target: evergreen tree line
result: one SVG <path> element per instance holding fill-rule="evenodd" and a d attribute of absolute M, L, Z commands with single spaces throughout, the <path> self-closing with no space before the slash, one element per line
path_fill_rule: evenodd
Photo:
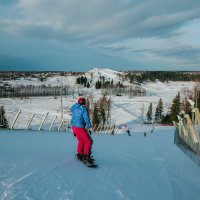
<path fill-rule="evenodd" d="M 86 76 L 81 76 L 76 79 L 76 84 L 79 84 L 84 86 L 85 87 L 89 88 L 90 86 L 90 84 Z"/>
<path fill-rule="evenodd" d="M 106 97 L 107 96 L 103 96 L 103 97 L 99 99 L 99 100 L 94 103 L 92 109 L 90 109 L 90 113 L 92 125 L 95 129 L 96 131 L 98 127 L 100 125 L 102 126 L 100 127 L 105 127 L 106 125 L 110 125 L 111 121 L 111 99 Z"/>
<path fill-rule="evenodd" d="M 179 115 L 181 110 L 181 101 L 180 94 L 178 91 L 178 93 L 174 98 L 170 107 L 169 113 L 165 114 L 164 113 L 163 101 L 162 98 L 160 98 L 155 110 L 154 119 L 153 118 L 153 107 L 151 102 L 149 105 L 148 110 L 146 115 L 148 123 L 153 123 L 153 122 L 157 123 L 170 124 L 172 124 L 174 120 L 176 123 L 178 120 L 177 115 Z"/>
<path fill-rule="evenodd" d="M 62 72 L 54 71 L 56 72 L 51 71 L 51 72 L 46 71 L 42 72 L 43 71 L 35 72 L 30 72 L 26 71 L 22 72 L 18 71 L 1 71 L 0 74 L 0 81 L 12 80 L 16 80 L 22 78 L 28 79 L 31 78 L 38 78 L 38 80 L 43 79 L 41 78 L 45 79 L 49 77 L 60 76 L 76 76 L 84 74 L 84 72 Z"/>
<path fill-rule="evenodd" d="M 125 79 L 130 81 L 132 83 L 141 83 L 147 81 L 154 81 L 158 80 L 162 82 L 175 81 L 200 81 L 200 73 L 182 72 L 177 72 L 159 71 L 151 71 L 147 72 L 143 72 L 139 73 L 133 72 L 129 72 L 125 75 Z"/>
<path fill-rule="evenodd" d="M 96 89 L 109 88 L 114 86 L 113 83 L 113 79 L 109 81 L 110 80 L 106 80 L 105 82 L 105 77 L 104 76 L 100 76 L 98 81 L 95 83 L 95 87 Z M 117 85 L 119 85 L 119 83 L 122 88 L 123 86 L 123 84 L 119 82 Z"/>
<path fill-rule="evenodd" d="M 3 106 L 1 106 L 0 109 L 0 129 L 3 128 L 8 128 L 9 127 L 8 122 L 5 115 L 5 111 Z"/>
<path fill-rule="evenodd" d="M 62 95 L 66 95 L 81 94 L 79 93 L 84 94 L 85 92 L 84 90 L 74 86 L 66 86 L 62 87 L 58 86 L 44 86 L 46 85 L 39 86 L 35 86 L 33 85 L 23 86 L 24 85 L 17 87 L 6 86 L 6 87 L 1 86 L 0 89 L 0 97 L 6 98 L 7 97 L 22 97 L 41 96 L 58 96 L 62 94 Z"/>

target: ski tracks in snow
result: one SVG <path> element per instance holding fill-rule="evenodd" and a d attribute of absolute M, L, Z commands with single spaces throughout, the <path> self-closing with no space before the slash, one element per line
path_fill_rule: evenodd
<path fill-rule="evenodd" d="M 59 200 L 73 200 L 74 194 L 72 190 L 71 191 L 67 192 L 69 191 L 63 191 L 65 192 L 61 193 L 61 198 L 60 196 Z"/>
<path fill-rule="evenodd" d="M 131 200 L 120 190 L 122 189 L 117 189 L 116 191 L 120 199 L 125 200 Z"/>
<path fill-rule="evenodd" d="M 13 187 L 18 184 L 30 177 L 33 173 L 35 173 L 36 170 L 35 170 L 33 171 L 32 171 L 26 174 L 21 177 L 20 177 L 14 181 L 13 181 L 10 183 L 8 183 L 2 182 L 3 187 L 5 188 L 3 194 L 4 195 L 2 195 L 0 200 L 12 199 L 8 196 L 13 192 L 11 192 Z M 29 199 L 28 196 L 27 199 Z"/>
<path fill-rule="evenodd" d="M 117 108 L 122 110 L 130 115 L 135 118 L 134 122 L 135 121 L 139 123 L 141 123 L 141 116 L 140 116 L 135 112 L 134 112 L 129 109 L 125 108 L 125 106 L 121 104 L 119 104 L 113 103 L 113 105 Z"/>

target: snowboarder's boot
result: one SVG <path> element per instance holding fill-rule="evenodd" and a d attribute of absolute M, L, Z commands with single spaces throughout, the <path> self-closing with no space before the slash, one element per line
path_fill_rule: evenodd
<path fill-rule="evenodd" d="M 94 164 L 95 161 L 91 155 L 84 155 L 84 159 L 83 162 L 87 165 L 94 165 L 95 163 Z"/>
<path fill-rule="evenodd" d="M 84 155 L 82 154 L 78 154 L 77 152 L 77 159 L 81 160 L 82 162 L 84 158 Z"/>

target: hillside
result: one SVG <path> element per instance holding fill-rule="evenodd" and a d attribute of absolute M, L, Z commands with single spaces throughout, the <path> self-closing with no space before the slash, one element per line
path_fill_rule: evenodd
<path fill-rule="evenodd" d="M 88 169 L 75 159 L 76 147 L 76 139 L 71 133 L 61 133 L 61 134 L 49 132 L 11 131 L 0 132 L 0 200 L 23 200 L 28 199 L 47 200 L 104 200 L 112 199 L 119 200 L 147 200 L 151 199 L 158 200 L 186 200 L 190 199 L 195 200 L 199 200 L 200 190 L 199 179 L 200 173 L 199 168 L 175 145 L 173 140 L 174 134 L 173 128 L 157 128 L 153 134 L 148 133 L 146 138 L 143 136 L 142 131 L 134 132 L 130 138 L 128 135 L 110 136 L 105 134 L 92 136 L 94 141 L 93 154 L 100 168 L 95 169 Z"/>
<path fill-rule="evenodd" d="M 123 85 L 128 85 L 138 83 L 143 83 L 147 81 L 154 81 L 158 80 L 162 82 L 173 81 L 200 81 L 200 72 L 184 72 L 172 71 L 173 72 L 164 71 L 117 71 L 106 68 L 96 68 L 98 67 L 92 69 L 87 72 L 8 72 L 0 71 L 0 86 L 4 84 L 9 84 L 14 87 L 22 85 L 26 86 L 29 85 L 39 86 L 43 85 L 47 86 L 51 85 L 52 87 L 57 86 L 63 86 L 67 85 L 71 86 L 75 84 L 77 77 L 83 76 L 87 77 L 88 81 L 91 82 L 91 86 L 94 86 L 96 82 L 101 78 L 99 77 L 104 77 L 104 81 L 109 81 L 113 80 L 114 83 L 118 83 L 119 81 L 123 83 Z"/>

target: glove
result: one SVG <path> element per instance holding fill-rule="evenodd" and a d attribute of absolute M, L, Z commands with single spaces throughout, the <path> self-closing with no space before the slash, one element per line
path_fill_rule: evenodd
<path fill-rule="evenodd" d="M 92 134 L 92 132 L 90 128 L 88 131 L 91 136 Z"/>

